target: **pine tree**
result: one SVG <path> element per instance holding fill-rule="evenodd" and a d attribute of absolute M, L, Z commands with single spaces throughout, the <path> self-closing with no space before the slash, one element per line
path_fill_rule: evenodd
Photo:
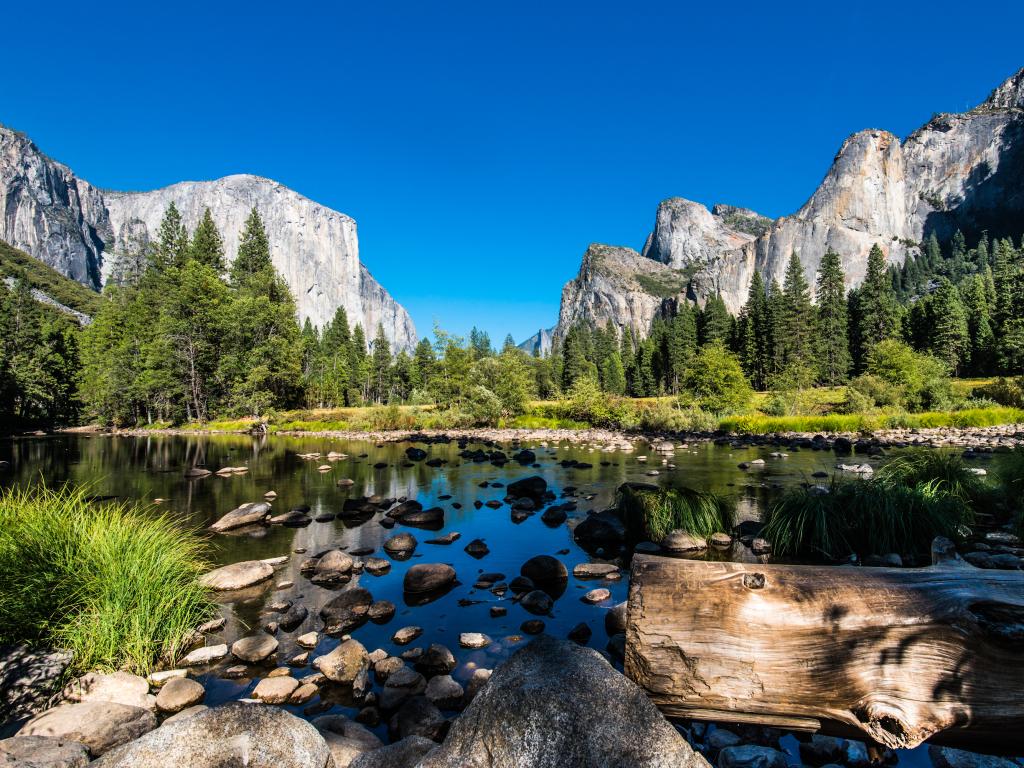
<path fill-rule="evenodd" d="M 189 252 L 191 258 L 212 268 L 219 275 L 225 272 L 224 248 L 222 238 L 214 222 L 209 208 L 205 208 L 202 218 L 193 235 Z"/>
<path fill-rule="evenodd" d="M 958 374 L 963 363 L 969 359 L 970 349 L 970 340 L 967 317 L 958 289 L 946 278 L 940 278 L 939 285 L 934 293 L 929 297 L 930 323 L 929 347 L 932 354 L 945 361 L 949 368 L 954 374 Z"/>
<path fill-rule="evenodd" d="M 239 244 L 237 255 L 231 266 L 231 282 L 233 286 L 239 287 L 254 276 L 272 269 L 269 244 L 263 222 L 256 208 L 253 207 L 246 221 Z"/>
<path fill-rule="evenodd" d="M 604 359 L 601 370 L 601 378 L 603 389 L 608 392 L 613 394 L 620 395 L 625 394 L 627 385 L 624 368 L 621 357 L 618 351 L 615 351 Z"/>
<path fill-rule="evenodd" d="M 730 330 L 730 316 L 721 295 L 717 293 L 713 296 L 708 298 L 703 309 L 700 314 L 698 325 L 699 343 L 703 345 L 716 342 L 725 343 L 728 338 Z"/>
<path fill-rule="evenodd" d="M 744 372 L 755 388 L 761 390 L 767 387 L 769 330 L 768 315 L 768 300 L 762 276 L 755 270 L 748 291 L 747 300 L 740 312 L 737 328 L 737 343 L 738 353 Z"/>
<path fill-rule="evenodd" d="M 899 311 L 888 275 L 885 257 L 880 247 L 876 244 L 871 249 L 868 256 L 866 276 L 862 285 L 855 295 L 857 308 L 856 316 L 858 347 L 857 361 L 860 367 L 866 363 L 868 353 L 878 343 L 883 340 L 896 337 L 899 327 Z"/>
<path fill-rule="evenodd" d="M 769 377 L 779 373 L 785 368 L 785 352 L 786 348 L 785 331 L 785 301 L 783 292 L 777 281 L 773 278 L 767 294 L 767 318 L 768 338 L 766 359 L 766 372 Z"/>
<path fill-rule="evenodd" d="M 976 375 L 982 375 L 990 371 L 994 361 L 994 350 L 995 342 L 990 311 L 985 286 L 985 278 L 981 275 L 977 275 L 969 279 L 963 289 L 963 301 L 966 312 L 970 342 L 970 371 Z"/>
<path fill-rule="evenodd" d="M 674 394 L 678 394 L 681 389 L 681 383 L 685 370 L 697 349 L 697 328 L 695 312 L 689 303 L 684 302 L 678 306 L 668 330 L 667 373 L 667 390 Z M 620 353 L 619 358 L 620 364 L 622 359 Z"/>
<path fill-rule="evenodd" d="M 793 252 L 788 263 L 783 286 L 783 300 L 782 307 L 783 315 L 782 326 L 784 338 L 784 366 L 798 365 L 808 366 L 813 358 L 813 345 L 816 337 L 815 326 L 815 312 L 811 301 L 810 290 L 800 258 Z"/>
<path fill-rule="evenodd" d="M 349 369 L 350 374 L 349 387 L 349 393 L 346 399 L 347 405 L 355 405 L 368 399 L 369 368 L 368 363 L 367 344 L 365 334 L 361 324 L 357 323 L 352 332 Z"/>
<path fill-rule="evenodd" d="M 370 363 L 371 383 L 370 399 L 378 403 L 387 402 L 391 386 L 391 359 L 390 346 L 382 325 L 378 324 L 377 332 L 372 343 L 372 358 Z"/>
<path fill-rule="evenodd" d="M 817 355 L 821 381 L 828 386 L 836 386 L 846 380 L 851 364 L 849 347 L 847 302 L 844 276 L 840 256 L 829 248 L 824 255 L 820 264 L 816 282 L 816 293 L 818 321 L 817 330 Z"/>
<path fill-rule="evenodd" d="M 175 204 L 171 202 L 165 212 L 157 233 L 157 239 L 153 254 L 153 262 L 159 271 L 165 272 L 170 269 L 183 266 L 189 255 L 189 243 L 188 234 L 180 213 Z"/>

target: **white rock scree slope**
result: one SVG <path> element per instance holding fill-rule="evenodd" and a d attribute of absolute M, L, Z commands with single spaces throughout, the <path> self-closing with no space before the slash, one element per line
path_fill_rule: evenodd
<path fill-rule="evenodd" d="M 350 217 L 319 204 L 272 180 L 250 175 L 234 175 L 207 182 L 183 182 L 149 192 L 121 192 L 101 190 L 75 175 L 71 169 L 50 159 L 26 136 L 0 125 L 0 238 L 79 282 L 99 290 L 114 258 L 137 235 L 153 237 L 168 205 L 174 201 L 190 230 L 198 224 L 205 208 L 209 208 L 224 241 L 227 259 L 234 259 L 243 222 L 254 206 L 264 220 L 275 266 L 280 271 L 295 294 L 300 323 L 307 318 L 321 328 L 341 305 L 346 309 L 351 324 L 361 323 L 370 339 L 380 323 L 394 349 L 411 349 L 417 340 L 415 327 L 406 310 L 375 280 L 359 259 L 356 222 Z"/>

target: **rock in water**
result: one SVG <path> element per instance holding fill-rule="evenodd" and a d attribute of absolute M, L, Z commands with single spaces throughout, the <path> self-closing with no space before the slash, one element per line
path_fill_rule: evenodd
<path fill-rule="evenodd" d="M 463 714 L 454 721 L 443 744 L 420 763 L 421 768 L 537 768 L 544 765 L 565 768 L 591 768 L 596 765 L 629 768 L 710 768 L 704 758 L 696 754 L 636 685 L 614 669 L 594 650 L 543 636 L 517 652 L 494 673 Z"/>
<path fill-rule="evenodd" d="M 265 502 L 251 502 L 242 505 L 223 516 L 209 527 L 212 531 L 221 532 L 265 521 L 269 517 L 271 508 L 270 504 Z"/>
<path fill-rule="evenodd" d="M 254 560 L 232 564 L 218 568 L 200 577 L 200 583 L 215 591 L 233 591 L 256 585 L 272 578 L 274 574 L 273 567 L 268 564 L 258 560 Z"/>
<path fill-rule="evenodd" d="M 356 758 L 350 763 L 349 768 L 414 768 L 419 762 L 423 756 L 434 750 L 437 746 L 435 742 L 422 736 L 410 736 L 385 747 L 364 753 Z"/>
<path fill-rule="evenodd" d="M 420 594 L 434 592 L 442 589 L 453 583 L 456 577 L 456 573 L 452 567 L 446 564 L 433 563 L 429 564 L 415 564 L 406 572 L 403 583 L 404 592 L 412 594 Z"/>
<path fill-rule="evenodd" d="M 312 725 L 277 707 L 236 702 L 201 712 L 183 720 L 168 723 L 143 737 L 109 753 L 90 765 L 96 768 L 187 768 L 224 768 L 228 766 L 244 766 L 248 768 L 328 768 L 332 754 L 323 738 Z"/>

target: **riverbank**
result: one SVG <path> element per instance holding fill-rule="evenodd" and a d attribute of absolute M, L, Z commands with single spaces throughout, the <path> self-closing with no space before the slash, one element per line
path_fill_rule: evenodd
<path fill-rule="evenodd" d="M 277 430 L 273 435 L 369 441 L 383 443 L 408 442 L 476 442 L 502 444 L 527 443 L 571 443 L 632 452 L 645 443 L 656 449 L 666 441 L 678 443 L 715 442 L 739 446 L 773 444 L 798 448 L 838 448 L 842 450 L 869 450 L 873 447 L 956 447 L 982 452 L 1009 450 L 1024 445 L 1024 422 L 978 427 L 958 427 L 954 426 L 880 429 L 869 431 L 771 431 L 759 434 L 719 431 L 707 432 L 630 431 L 598 428 L 572 429 L 546 428 L 492 428 L 413 430 Z M 209 426 L 147 428 L 143 429 L 107 429 L 94 426 L 59 430 L 64 433 L 120 436 L 249 434 L 252 429 Z"/>

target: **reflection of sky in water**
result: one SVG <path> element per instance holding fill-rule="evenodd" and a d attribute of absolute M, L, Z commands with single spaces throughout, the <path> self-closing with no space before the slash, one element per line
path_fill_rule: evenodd
<path fill-rule="evenodd" d="M 167 499 L 160 507 L 202 528 L 240 504 L 261 499 L 266 491 L 275 490 L 274 515 L 305 503 L 313 516 L 340 511 L 345 498 L 373 495 L 416 498 L 427 508 L 440 504 L 445 510 L 445 526 L 438 531 L 381 527 L 378 517 L 351 529 L 341 519 L 300 528 L 271 527 L 257 536 L 213 535 L 210 558 L 219 564 L 291 554 L 267 587 L 245 603 L 222 606 L 228 627 L 210 641 L 231 640 L 258 628 L 263 605 L 277 599 L 300 601 L 310 609 L 306 621 L 293 632 L 278 632 L 280 664 L 301 651 L 293 639 L 320 626 L 319 609 L 338 592 L 316 587 L 298 572 L 304 558 L 334 547 L 375 549 L 374 556 L 386 557 L 380 545 L 398 530 L 410 530 L 420 543 L 411 560 L 394 562 L 386 576 L 358 575 L 342 589 L 357 585 L 398 606 L 396 616 L 384 626 L 368 623 L 351 633 L 370 650 L 381 648 L 397 656 L 404 649 L 391 643 L 391 635 L 402 626 L 419 625 L 426 631 L 412 646 L 442 643 L 452 650 L 459 662 L 453 676 L 464 684 L 477 667 L 492 668 L 525 641 L 518 627 L 533 616 L 514 603 L 472 586 L 480 572 L 500 572 L 513 579 L 526 559 L 539 554 L 557 555 L 570 572 L 568 588 L 545 619 L 548 634 L 564 638 L 581 621 L 593 630 L 589 645 L 602 650 L 608 642 L 603 620 L 608 607 L 627 599 L 628 581 L 577 580 L 571 576 L 574 565 L 591 560 L 572 540 L 571 528 L 590 511 L 609 507 L 616 487 L 627 479 L 731 494 L 737 502 L 737 520 L 758 519 L 766 503 L 784 487 L 801 482 L 818 482 L 811 473 L 833 470 L 837 460 L 831 452 L 787 450 L 789 458 L 773 458 L 771 446 L 738 449 L 704 443 L 661 454 L 638 442 L 635 452 L 609 452 L 585 445 L 523 444 L 536 452 L 540 468 L 467 462 L 460 458 L 457 444 L 427 446 L 429 455 L 450 461 L 436 470 L 420 462 L 404 467 L 406 443 L 376 445 L 370 442 L 309 438 L 227 436 L 153 437 L 61 436 L 0 442 L 0 456 L 13 464 L 4 482 L 88 485 L 97 496 L 116 496 L 142 500 Z M 502 500 L 505 487 L 479 487 L 483 481 L 507 483 L 532 474 L 541 474 L 558 497 L 566 487 L 574 487 L 578 506 L 566 523 L 553 528 L 543 524 L 539 513 L 518 524 L 511 523 L 509 507 L 474 509 L 473 501 Z M 419 562 L 444 562 L 454 566 L 461 584 L 436 601 L 416 608 L 404 604 L 401 581 L 408 568 Z M 249 694 L 257 681 L 220 679 L 215 672 L 206 677 L 209 704 Z M 214 470 L 226 466 L 248 466 L 246 474 L 186 481 L 182 471 L 195 464 Z M 486 632 L 496 643 L 483 651 L 460 649 L 457 638 L 461 632 Z M 582 603 L 581 595 L 599 585 L 612 591 L 612 599 L 597 607 Z M 465 553 L 464 546 L 477 537 L 485 540 L 491 553 L 478 561 Z M 457 530 L 462 537 L 451 546 L 425 544 L 426 540 Z M 593 464 L 591 469 L 562 468 L 558 462 L 567 458 Z M 334 648 L 338 640 L 324 637 L 310 658 Z M 765 465 L 744 472 L 737 464 L 763 457 Z M 491 618 L 489 608 L 497 603 L 508 608 L 506 617 Z M 328 463 L 327 452 L 344 452 L 349 459 Z M 332 711 L 355 714 L 342 700 Z M 321 459 L 303 460 L 297 454 L 321 452 Z M 308 666 L 292 671 L 297 678 L 316 670 Z M 355 485 L 339 489 L 337 480 L 350 477 Z M 750 558 L 747 548 L 734 547 L 737 558 Z M 275 591 L 274 583 L 293 581 L 293 587 Z M 329 463 L 333 470 L 321 474 L 316 467 Z M 481 602 L 460 607 L 459 599 Z M 216 670 L 234 663 L 226 659 Z M 301 715 L 303 707 L 288 708 Z"/>

